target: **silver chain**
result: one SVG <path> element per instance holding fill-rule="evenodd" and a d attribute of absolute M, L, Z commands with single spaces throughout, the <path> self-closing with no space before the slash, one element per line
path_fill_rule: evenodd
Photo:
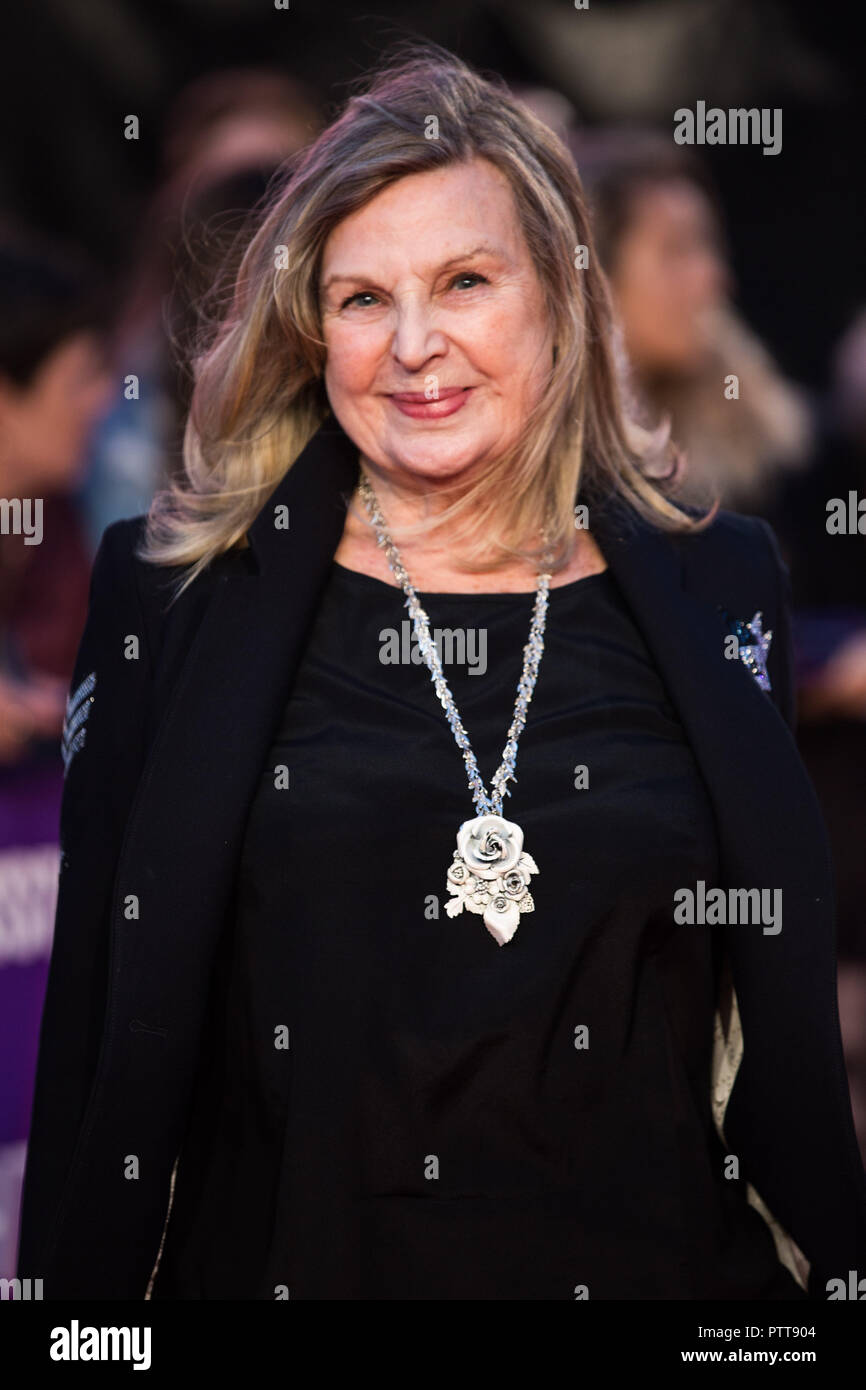
<path fill-rule="evenodd" d="M 509 780 L 517 781 L 514 771 L 519 737 L 525 725 L 527 708 L 533 694 L 544 644 L 543 639 L 548 603 L 550 572 L 539 573 L 535 602 L 528 643 L 524 646 L 524 666 L 518 686 L 513 720 L 509 729 L 501 765 L 491 780 L 493 796 L 487 795 L 470 742 L 459 716 L 453 697 L 444 676 L 437 648 L 431 637 L 428 618 L 409 579 L 396 547 L 388 532 L 374 491 L 366 474 L 362 471 L 359 489 L 377 536 L 377 544 L 384 549 L 390 567 L 406 595 L 405 605 L 410 611 L 419 648 L 431 674 L 436 693 L 444 709 L 458 747 L 462 750 L 470 789 L 478 815 L 491 814 L 502 815 L 502 797 L 512 795 L 506 784 Z M 552 558 L 548 550 L 544 562 L 549 563 Z"/>

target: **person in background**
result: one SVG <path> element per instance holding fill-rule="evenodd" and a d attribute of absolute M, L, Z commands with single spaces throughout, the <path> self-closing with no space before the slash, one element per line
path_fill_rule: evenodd
<path fill-rule="evenodd" d="M 255 68 L 223 70 L 206 74 L 183 89 L 166 116 L 160 181 L 145 209 L 110 353 L 115 366 L 115 397 L 94 442 L 83 501 L 91 545 L 95 549 L 108 523 L 146 510 L 155 490 L 166 483 L 180 467 L 183 422 L 191 390 L 190 360 L 192 325 L 199 322 L 202 299 L 220 295 L 219 269 L 231 263 L 230 248 L 278 167 L 304 148 L 321 125 L 314 98 L 301 83 L 280 72 Z"/>
<path fill-rule="evenodd" d="M 24 535 L 0 535 L 0 762 L 10 764 L 25 756 L 38 739 L 59 734 L 66 686 L 70 677 L 86 611 L 90 558 L 71 497 L 80 479 L 89 434 L 107 401 L 110 388 L 104 349 L 107 308 L 88 271 L 51 249 L 34 247 L 33 239 L 0 234 L 0 497 L 40 500 L 43 536 L 38 544 L 28 544 Z"/>
<path fill-rule="evenodd" d="M 111 390 L 103 352 L 108 305 L 90 270 L 65 253 L 15 229 L 0 231 L 0 496 L 3 506 L 0 540 L 0 1054 L 7 1060 L 0 1072 L 0 1277 L 11 1276 L 40 1017 L 50 951 L 56 894 L 58 818 L 63 776 L 60 742 L 66 696 L 87 611 L 91 554 L 72 498 L 86 457 L 88 436 Z"/>
<path fill-rule="evenodd" d="M 763 511 L 789 473 L 806 467 L 814 444 L 810 408 L 802 392 L 783 377 L 771 356 L 731 303 L 733 280 L 724 237 L 722 212 L 701 161 L 660 134 L 645 130 L 584 131 L 571 126 L 566 139 L 591 199 L 598 251 L 612 288 L 637 405 L 651 419 L 669 417 L 672 435 L 687 460 L 677 492 L 681 500 L 703 506 L 717 497 L 722 507 L 745 512 Z"/>

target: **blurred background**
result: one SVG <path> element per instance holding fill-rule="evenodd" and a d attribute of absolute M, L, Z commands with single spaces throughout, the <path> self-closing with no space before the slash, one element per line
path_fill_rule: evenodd
<path fill-rule="evenodd" d="M 57 880 L 57 820 L 64 772 L 60 734 L 96 546 L 106 524 L 145 510 L 154 491 L 179 468 L 181 431 L 190 388 L 186 354 L 200 306 L 274 172 L 333 116 L 354 81 L 400 38 L 430 38 L 505 80 L 568 142 L 592 202 L 599 252 L 611 280 L 637 408 L 649 420 L 668 413 L 690 463 L 682 493 L 693 501 L 718 493 L 724 505 L 771 520 L 791 569 L 799 694 L 798 741 L 824 808 L 833 847 L 839 915 L 839 994 L 846 1058 L 861 1149 L 866 1154 L 866 530 L 829 535 L 827 500 L 866 497 L 866 261 L 863 254 L 862 59 L 852 7 L 752 0 L 543 0 L 444 0 L 426 8 L 382 1 L 371 12 L 334 0 L 45 0 L 0 21 L 6 64 L 0 97 L 6 139 L 0 175 L 0 1190 L 0 1278 L 14 1275 L 18 1205 Z M 720 107 L 782 108 L 782 149 L 774 156 L 752 145 L 679 146 L 673 140 L 675 110 L 701 102 Z M 4 501 L 42 498 L 41 539 L 32 530 Z M 720 384 L 734 373 L 739 396 L 728 400 Z"/>

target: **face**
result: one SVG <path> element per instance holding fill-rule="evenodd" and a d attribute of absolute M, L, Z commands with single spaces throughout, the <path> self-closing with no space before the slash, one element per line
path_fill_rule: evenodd
<path fill-rule="evenodd" d="M 324 247 L 321 282 L 323 332 L 327 350 L 325 385 L 333 413 L 366 458 L 396 482 L 410 488 L 481 469 L 515 443 L 530 407 L 537 401 L 552 367 L 552 346 L 542 288 L 521 232 L 512 190 L 504 176 L 488 161 L 478 160 L 409 176 L 390 186 L 336 227 Z"/>
<path fill-rule="evenodd" d="M 72 486 L 77 480 L 89 433 L 99 413 L 106 407 L 112 387 L 100 341 L 94 334 L 80 333 L 64 341 L 44 360 L 29 385 L 22 390 L 7 382 L 0 385 L 0 450 L 5 469 L 21 489 L 50 491 Z"/>
<path fill-rule="evenodd" d="M 711 206 L 701 191 L 687 181 L 676 181 L 640 192 L 634 200 L 631 222 L 621 241 L 610 279 L 629 356 L 639 371 L 686 373 L 699 369 L 709 344 L 709 322 L 711 311 L 718 307 L 727 287 L 727 271 L 719 247 Z"/>

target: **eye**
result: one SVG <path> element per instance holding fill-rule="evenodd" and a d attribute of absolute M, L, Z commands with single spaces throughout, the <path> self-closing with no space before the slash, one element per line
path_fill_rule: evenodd
<path fill-rule="evenodd" d="M 342 302 L 340 307 L 343 309 L 363 299 L 370 300 L 375 300 L 376 296 L 371 292 L 358 292 L 348 297 Z M 366 305 L 360 305 L 360 307 L 370 307 Z"/>
<path fill-rule="evenodd" d="M 476 283 L 489 283 L 485 276 L 475 272 L 462 272 L 455 276 L 451 283 L 452 287 L 456 286 L 460 281 L 472 281 Z M 475 288 L 474 283 L 467 288 Z"/>

